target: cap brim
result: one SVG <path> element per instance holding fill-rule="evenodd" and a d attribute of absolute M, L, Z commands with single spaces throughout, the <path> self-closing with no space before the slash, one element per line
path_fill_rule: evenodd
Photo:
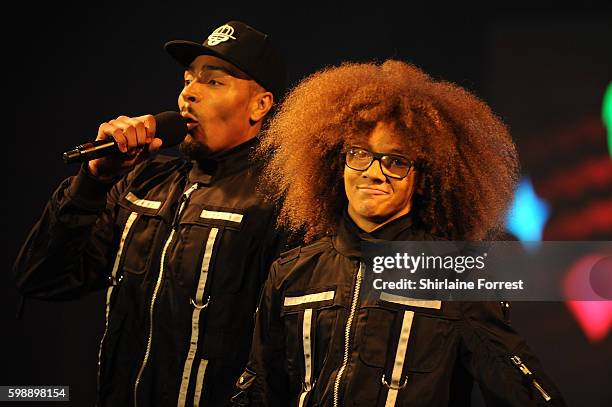
<path fill-rule="evenodd" d="M 226 56 L 200 44 L 191 41 L 181 40 L 168 41 L 164 46 L 164 48 L 173 58 L 186 67 L 190 66 L 194 59 L 201 55 L 212 55 L 236 65 L 233 61 L 229 60 Z"/>

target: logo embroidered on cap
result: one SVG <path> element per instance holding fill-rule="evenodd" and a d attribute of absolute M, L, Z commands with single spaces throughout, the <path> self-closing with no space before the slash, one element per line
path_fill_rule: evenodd
<path fill-rule="evenodd" d="M 237 39 L 233 36 L 234 32 L 234 28 L 226 24 L 219 27 L 213 31 L 213 33 L 208 36 L 208 46 L 214 46 L 222 42 L 228 41 L 230 39 Z"/>

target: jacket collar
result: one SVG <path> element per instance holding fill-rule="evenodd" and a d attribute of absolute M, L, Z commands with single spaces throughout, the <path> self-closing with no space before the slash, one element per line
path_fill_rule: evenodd
<path fill-rule="evenodd" d="M 195 160 L 191 161 L 191 168 L 188 175 L 188 180 L 190 184 L 197 182 L 203 185 L 209 185 L 214 181 L 243 171 L 253 164 L 250 156 L 259 143 L 259 139 L 255 137 L 231 149 L 220 153 L 212 154 L 204 160 Z"/>
<path fill-rule="evenodd" d="M 423 235 L 422 231 L 414 230 L 411 213 L 398 218 L 369 233 L 360 229 L 350 217 L 345 209 L 336 234 L 332 239 L 335 248 L 342 254 L 348 257 L 357 258 L 361 257 L 361 243 L 365 241 L 370 242 L 375 242 L 405 240 L 419 240 L 423 239 Z"/>

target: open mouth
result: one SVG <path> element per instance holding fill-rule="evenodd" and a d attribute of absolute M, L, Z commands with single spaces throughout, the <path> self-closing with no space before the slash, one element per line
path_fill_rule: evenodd
<path fill-rule="evenodd" d="M 195 120 L 189 117 L 186 117 L 187 126 L 188 130 L 192 130 L 193 128 L 197 127 L 199 123 Z"/>

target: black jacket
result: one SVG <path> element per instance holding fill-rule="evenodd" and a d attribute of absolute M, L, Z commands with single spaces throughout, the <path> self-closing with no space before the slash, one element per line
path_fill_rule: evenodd
<path fill-rule="evenodd" d="M 565 405 L 558 391 L 543 372 L 540 364 L 526 344 L 511 327 L 499 302 L 460 302 L 416 301 L 395 295 L 381 294 L 373 301 L 365 297 L 362 286 L 364 266 L 360 261 L 360 244 L 362 240 L 430 240 L 427 235 L 412 228 L 409 216 L 395 220 L 371 234 L 362 233 L 346 214 L 336 236 L 324 238 L 311 245 L 284 253 L 273 265 L 260 302 L 249 365 L 237 383 L 241 391 L 235 399 L 237 404 L 257 406 L 466 406 L 470 405 L 473 380 L 478 382 L 488 406 L 506 406 Z"/>
<path fill-rule="evenodd" d="M 54 194 L 20 252 L 15 268 L 18 285 L 24 295 L 42 299 L 64 299 L 75 298 L 95 289 L 107 288 L 107 326 L 102 340 L 99 376 L 99 404 L 105 406 L 140 405 L 190 405 L 199 399 L 204 406 L 228 405 L 233 386 L 247 360 L 253 328 L 255 307 L 270 264 L 278 256 L 280 239 L 275 229 L 275 213 L 256 192 L 258 169 L 248 158 L 256 139 L 199 164 L 172 157 L 158 157 L 141 164 L 114 185 L 94 180 L 83 168 L 78 175 L 63 182 Z"/>

